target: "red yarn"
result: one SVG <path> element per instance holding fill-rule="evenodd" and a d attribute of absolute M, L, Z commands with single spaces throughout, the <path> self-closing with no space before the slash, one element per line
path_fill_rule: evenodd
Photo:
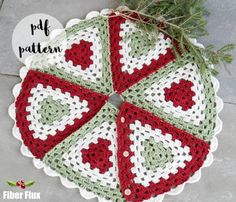
<path fill-rule="evenodd" d="M 41 158 L 50 150 L 73 132 L 79 129 L 83 125 L 87 122 L 98 112 L 108 99 L 108 96 L 96 93 L 83 87 L 58 78 L 51 75 L 32 70 L 30 70 L 24 80 L 22 84 L 22 88 L 19 95 L 16 100 L 15 107 L 16 105 L 16 124 L 20 131 L 24 143 L 29 149 L 36 158 Z M 33 132 L 29 128 L 30 123 L 26 118 L 29 113 L 26 109 L 29 104 L 28 99 L 31 95 L 30 92 L 32 88 L 36 87 L 40 83 L 45 87 L 49 85 L 54 89 L 58 88 L 64 93 L 69 92 L 73 98 L 73 96 L 79 96 L 81 100 L 88 100 L 88 105 L 89 111 L 86 113 L 82 113 L 83 117 L 80 119 L 76 118 L 73 125 L 66 125 L 65 131 L 57 131 L 57 135 L 53 136 L 49 134 L 46 140 L 42 140 L 38 138 L 33 138 Z"/>
<path fill-rule="evenodd" d="M 117 121 L 118 143 L 118 157 L 119 179 L 121 187 L 122 192 L 124 196 L 127 201 L 138 202 L 149 199 L 154 196 L 160 195 L 171 190 L 171 188 L 175 187 L 187 181 L 196 171 L 200 169 L 208 153 L 210 148 L 209 144 L 200 139 L 199 139 L 183 130 L 177 128 L 168 123 L 162 119 L 148 112 L 129 103 L 125 102 L 121 107 L 118 116 Z M 129 149 L 132 142 L 129 138 L 129 136 L 132 132 L 128 126 L 136 120 L 139 120 L 143 124 L 149 124 L 153 130 L 157 129 L 161 130 L 163 135 L 167 134 L 167 133 L 172 135 L 172 139 L 181 141 L 181 147 L 188 146 L 190 149 L 190 153 L 192 157 L 192 160 L 188 162 L 185 162 L 186 166 L 185 168 L 179 168 L 178 173 L 174 174 L 170 174 L 168 179 L 161 178 L 157 184 L 150 182 L 150 186 L 145 187 L 140 184 L 136 184 L 133 179 L 135 178 L 135 174 L 131 173 L 131 169 L 134 165 L 129 159 L 135 154 Z M 128 189 L 131 191 L 131 195 L 125 195 L 125 190 Z M 127 157 L 123 156 L 124 151 L 129 151 L 129 156 Z M 121 123 L 121 117 L 125 117 L 125 122 Z"/>
<path fill-rule="evenodd" d="M 112 155 L 112 151 L 109 150 L 109 146 L 111 143 L 111 141 L 105 139 L 99 138 L 98 139 L 98 143 L 92 143 L 89 145 L 89 149 L 83 149 L 81 150 L 83 161 L 83 163 L 87 163 L 87 161 L 90 165 L 90 168 L 93 169 L 98 168 L 101 174 L 105 173 L 113 165 L 112 162 L 109 161 L 109 157 Z"/>
<path fill-rule="evenodd" d="M 75 66 L 80 65 L 83 70 L 84 70 L 90 66 L 93 62 L 90 57 L 93 55 L 93 51 L 91 50 L 92 42 L 84 41 L 86 40 L 81 40 L 79 44 L 73 43 L 75 44 L 72 44 L 71 48 L 66 50 L 65 53 L 65 59 L 68 63 L 68 61 L 72 61 L 73 65 Z"/>
<path fill-rule="evenodd" d="M 193 86 L 193 82 L 183 79 L 181 79 L 179 83 L 172 82 L 174 83 L 171 84 L 171 88 L 166 88 L 164 89 L 165 93 L 165 100 L 168 101 L 172 101 L 174 106 L 176 107 L 181 106 L 182 108 L 182 110 L 186 111 L 192 107 L 195 103 L 192 99 L 195 94 L 196 93 L 192 91 L 191 87 Z"/>
<path fill-rule="evenodd" d="M 122 72 L 121 69 L 122 65 L 120 62 L 120 58 L 121 60 L 122 56 L 119 52 L 121 49 L 121 45 L 120 47 L 119 43 L 122 39 L 119 34 L 121 30 L 120 25 L 125 22 L 126 19 L 120 16 L 114 16 L 110 18 L 109 17 L 109 21 L 110 43 L 110 56 L 112 73 L 113 85 L 114 89 L 117 91 L 118 95 L 136 83 L 152 73 L 163 67 L 175 58 L 174 54 L 173 53 L 168 47 L 167 52 L 165 55 L 160 54 L 158 59 L 157 60 L 153 59 L 150 65 L 148 65 L 144 64 L 143 68 L 140 70 L 136 68 L 135 69 L 132 75 L 126 72 Z"/>

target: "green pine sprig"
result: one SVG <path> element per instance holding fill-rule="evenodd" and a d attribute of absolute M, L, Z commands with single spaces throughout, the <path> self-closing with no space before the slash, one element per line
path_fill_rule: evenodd
<path fill-rule="evenodd" d="M 206 27 L 207 23 L 206 17 L 211 13 L 205 8 L 204 4 L 207 0 L 120 0 L 121 4 L 128 7 L 130 9 L 127 11 L 122 11 L 120 14 L 127 18 L 131 18 L 136 21 L 139 27 L 148 32 L 156 30 L 164 33 L 168 35 L 173 39 L 179 43 L 178 51 L 174 50 L 177 57 L 179 57 L 179 52 L 191 52 L 195 58 L 200 67 L 201 71 L 203 71 L 208 68 L 209 68 L 209 64 L 232 63 L 233 57 L 230 53 L 235 47 L 233 44 L 228 44 L 217 50 L 213 45 L 209 45 L 208 47 L 204 48 L 195 45 L 191 42 L 190 38 L 195 38 L 197 39 L 202 36 L 209 35 Z M 138 18 L 132 18 L 132 13 L 136 12 L 140 17 Z M 214 75 L 218 72 L 214 69 L 210 69 Z"/>

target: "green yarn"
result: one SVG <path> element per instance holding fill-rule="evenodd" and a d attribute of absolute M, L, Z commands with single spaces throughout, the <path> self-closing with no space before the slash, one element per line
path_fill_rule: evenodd
<path fill-rule="evenodd" d="M 136 31 L 138 32 L 132 33 L 132 34 L 127 36 L 125 39 L 127 42 L 129 41 L 131 49 L 130 54 L 131 57 L 137 57 L 135 58 L 142 56 L 142 55 L 146 55 L 150 50 L 154 48 L 155 44 L 155 42 L 151 37 L 149 33 L 147 33 L 140 31 Z"/>
<path fill-rule="evenodd" d="M 173 117 L 173 114 L 168 114 L 162 108 L 158 109 L 154 105 L 145 98 L 145 90 L 151 86 L 154 82 L 166 77 L 170 73 L 182 67 L 184 63 L 195 62 L 191 55 L 186 54 L 180 61 L 172 62 L 150 75 L 133 85 L 122 94 L 126 101 L 146 110 L 175 126 L 205 141 L 210 141 L 214 133 L 215 122 L 216 118 L 215 95 L 214 89 L 210 77 L 210 71 L 201 72 L 201 80 L 204 86 L 204 92 L 202 92 L 206 97 L 203 102 L 206 106 L 204 113 L 206 117 L 198 126 L 191 123 L 185 122 L 180 118 Z M 107 103 L 96 115 L 79 129 L 71 134 L 60 143 L 46 153 L 42 160 L 45 164 L 61 176 L 77 185 L 81 188 L 97 195 L 102 198 L 113 201 L 125 201 L 120 186 L 115 184 L 115 189 L 109 186 L 101 185 L 100 180 L 94 182 L 90 174 L 85 177 L 83 170 L 73 168 L 74 162 L 72 161 L 67 164 L 64 163 L 63 156 L 77 143 L 79 139 L 83 138 L 105 122 L 109 122 L 116 123 L 118 111 L 113 105 Z M 100 38 L 102 49 L 98 51 L 102 54 L 101 60 L 101 67 L 102 77 L 95 80 L 89 79 L 85 80 L 82 76 L 73 76 L 73 71 L 63 68 L 59 69 L 57 66 L 61 61 L 57 61 L 52 64 L 47 58 L 47 54 L 37 57 L 30 66 L 39 71 L 46 73 L 92 90 L 95 92 L 109 95 L 113 92 L 111 66 L 110 60 L 109 27 L 108 18 L 101 16 L 83 21 L 71 27 L 65 29 L 66 37 L 72 37 L 77 35 L 78 31 L 90 28 L 95 28 L 99 30 L 98 37 Z M 165 168 L 166 164 L 173 161 L 172 149 L 164 147 L 163 142 L 155 142 L 154 137 L 142 142 L 144 149 L 141 155 L 145 159 L 143 166 L 148 170 L 155 171 L 159 168 Z M 41 116 L 40 120 L 42 124 L 52 125 L 56 121 L 60 121 L 65 116 L 70 114 L 70 105 L 64 104 L 59 100 L 54 100 L 51 95 L 40 103 L 41 107 L 38 112 Z M 158 38 L 153 39 L 151 33 L 147 33 L 138 31 L 124 37 L 131 50 L 129 53 L 131 57 L 136 58 L 147 55 L 154 47 Z M 60 34 L 47 45 L 56 46 L 63 40 L 67 40 L 64 34 Z M 135 180 L 127 187 L 133 191 Z M 142 193 L 137 189 L 133 199 Z M 75 162 L 77 159 L 76 152 Z M 100 67 L 96 70 L 100 71 Z"/>
<path fill-rule="evenodd" d="M 194 58 L 190 54 L 185 54 L 176 62 L 171 62 L 166 66 L 153 74 L 137 83 L 123 93 L 122 96 L 129 102 L 139 107 L 147 110 L 165 120 L 177 127 L 188 132 L 193 135 L 197 137 L 206 141 L 210 141 L 214 135 L 214 131 L 216 116 L 215 99 L 215 95 L 213 83 L 211 81 L 211 73 L 207 70 L 202 73 L 199 70 L 199 74 L 201 74 L 201 80 L 203 84 L 204 88 L 204 92 L 205 97 L 204 101 L 206 105 L 204 112 L 206 118 L 201 122 L 199 126 L 195 125 L 191 123 L 185 122 L 180 118 L 173 117 L 171 113 L 169 114 L 163 111 L 165 109 L 155 107 L 152 103 L 147 101 L 143 92 L 148 88 L 154 83 L 159 80 L 171 73 L 182 67 L 186 64 L 195 62 Z"/>
<path fill-rule="evenodd" d="M 150 139 L 144 141 L 143 146 L 144 144 L 144 150 L 142 154 L 142 155 L 145 159 L 144 166 L 149 170 L 155 171 L 157 168 L 164 168 L 166 164 L 166 163 L 174 161 L 173 160 L 173 158 L 172 153 L 170 148 L 164 148 L 163 143 L 159 142 L 155 142 L 154 138 L 150 138 Z"/>
<path fill-rule="evenodd" d="M 87 28 L 95 28 L 99 30 L 98 36 L 100 40 L 102 48 L 101 52 L 102 56 L 101 60 L 102 64 L 102 77 L 96 79 L 96 82 L 92 82 L 91 80 L 86 80 L 81 76 L 76 76 L 76 77 L 71 74 L 66 72 L 62 69 L 57 68 L 57 64 L 53 64 L 48 61 L 48 54 L 44 54 L 38 55 L 34 58 L 31 67 L 39 71 L 50 74 L 55 76 L 66 80 L 82 86 L 103 94 L 110 95 L 113 91 L 112 78 L 111 71 L 110 56 L 109 52 L 110 50 L 109 35 L 108 18 L 103 16 L 98 16 L 98 17 L 83 21 L 71 27 L 65 29 L 65 33 L 59 35 L 47 44 L 52 47 L 57 46 L 61 41 L 65 40 L 65 36 L 68 37 L 76 35 L 77 31 L 83 30 Z"/>
<path fill-rule="evenodd" d="M 65 105 L 61 104 L 60 100 L 53 100 L 52 96 L 48 96 L 50 97 L 46 98 L 40 103 L 41 107 L 38 112 L 41 116 L 41 117 L 40 121 L 44 124 L 46 124 L 50 125 L 55 121 L 59 121 L 63 118 L 62 117 L 70 114 L 69 105 L 67 104 Z"/>
<path fill-rule="evenodd" d="M 119 186 L 115 189 L 102 185 L 97 182 L 92 182 L 89 178 L 82 176 L 80 171 L 75 171 L 70 167 L 66 166 L 63 162 L 62 156 L 69 150 L 71 146 L 75 144 L 79 138 L 82 138 L 106 121 L 115 122 L 117 115 L 118 111 L 112 104 L 108 103 L 96 114 L 95 117 L 80 128 L 80 129 L 69 136 L 64 140 L 45 155 L 43 159 L 43 162 L 52 169 L 58 172 L 62 176 L 66 178 L 82 188 L 92 192 L 103 198 L 114 201 L 124 201 L 121 191 Z"/>

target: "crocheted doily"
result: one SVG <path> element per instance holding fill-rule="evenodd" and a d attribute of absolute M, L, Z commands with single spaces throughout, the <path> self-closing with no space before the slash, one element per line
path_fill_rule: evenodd
<path fill-rule="evenodd" d="M 43 168 L 46 174 L 53 176 L 59 176 L 63 184 L 69 188 L 79 188 L 83 196 L 88 199 L 98 197 L 99 201 L 162 201 L 165 194 L 175 195 L 181 192 L 185 184 L 199 181 L 201 174 L 201 168 L 208 166 L 213 162 L 212 152 L 216 150 L 217 144 L 216 134 L 220 132 L 222 125 L 218 115 L 223 105 L 221 100 L 216 94 L 219 87 L 218 81 L 212 77 L 209 71 L 200 71 L 194 57 L 185 52 L 179 60 L 175 59 L 170 38 L 161 33 L 148 33 L 139 28 L 135 22 L 105 8 L 101 13 L 95 12 L 89 13 L 85 20 L 74 19 L 69 22 L 64 30 L 57 30 L 52 32 L 50 40 L 44 45 L 60 46 L 61 52 L 37 55 L 27 59 L 26 66 L 21 69 L 20 74 L 22 82 L 16 85 L 12 92 L 16 99 L 9 109 L 9 113 L 15 121 L 13 132 L 14 136 L 22 141 L 21 151 L 25 155 L 33 158 L 34 165 L 38 168 Z M 118 109 L 108 102 L 109 96 L 114 93 L 122 95 L 125 100 Z M 202 46 L 193 40 L 194 45 Z"/>

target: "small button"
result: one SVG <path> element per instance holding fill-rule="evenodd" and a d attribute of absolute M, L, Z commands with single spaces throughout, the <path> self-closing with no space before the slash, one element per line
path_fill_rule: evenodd
<path fill-rule="evenodd" d="M 123 154 L 124 157 L 128 157 L 129 156 L 129 152 L 128 151 L 124 151 Z"/>
<path fill-rule="evenodd" d="M 129 189 L 125 189 L 125 192 L 124 190 L 125 195 L 129 196 L 131 194 L 131 190 Z"/>
<path fill-rule="evenodd" d="M 125 122 L 125 118 L 123 117 L 121 117 L 121 122 L 124 123 Z"/>

